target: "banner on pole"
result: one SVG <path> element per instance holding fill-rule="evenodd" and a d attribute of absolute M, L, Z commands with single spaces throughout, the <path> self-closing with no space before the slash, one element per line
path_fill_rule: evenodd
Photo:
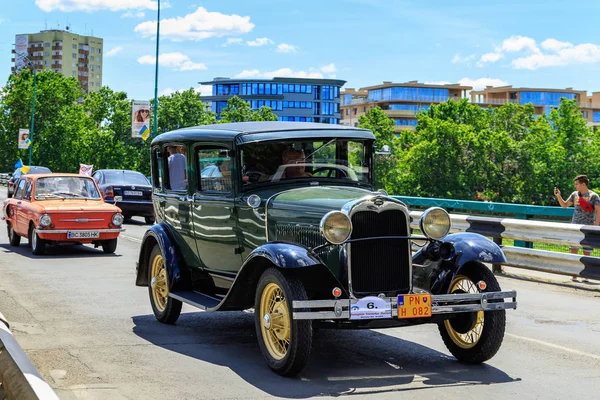
<path fill-rule="evenodd" d="M 28 55 L 28 35 L 15 35 L 15 72 L 18 73 L 22 69 L 27 67 L 27 62 L 23 55 Z"/>
<path fill-rule="evenodd" d="M 29 139 L 30 134 L 29 129 L 19 129 L 18 138 L 18 148 L 21 149 L 26 149 L 30 147 L 31 142 Z"/>
<path fill-rule="evenodd" d="M 93 165 L 89 165 L 81 164 L 80 162 L 80 167 L 79 174 L 90 176 L 92 175 Z"/>
<path fill-rule="evenodd" d="M 149 101 L 140 101 L 132 100 L 132 138 L 141 138 L 144 140 L 146 140 L 150 134 L 150 112 L 151 106 Z"/>

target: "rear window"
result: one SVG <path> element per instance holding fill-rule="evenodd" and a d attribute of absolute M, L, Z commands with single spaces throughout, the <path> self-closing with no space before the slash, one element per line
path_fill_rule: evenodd
<path fill-rule="evenodd" d="M 105 171 L 104 174 L 106 183 L 111 184 L 117 185 L 121 184 L 142 185 L 150 185 L 150 184 L 146 177 L 142 174 L 138 172 L 132 171 Z"/>

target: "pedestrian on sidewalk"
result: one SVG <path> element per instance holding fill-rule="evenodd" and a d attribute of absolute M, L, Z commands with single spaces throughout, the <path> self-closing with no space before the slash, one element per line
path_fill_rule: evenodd
<path fill-rule="evenodd" d="M 575 191 L 571 193 L 567 200 L 562 199 L 560 190 L 555 186 L 554 193 L 558 201 L 562 208 L 566 208 L 572 205 L 575 207 L 572 219 L 573 224 L 595 225 L 600 226 L 600 197 L 594 192 L 588 189 L 589 181 L 587 175 L 577 175 L 574 180 Z M 583 255 L 590 256 L 594 248 L 587 247 L 583 247 Z M 579 246 L 570 246 L 570 250 L 572 254 L 578 254 Z M 573 276 L 572 281 L 578 281 L 577 277 Z M 584 277 L 582 282 L 589 282 Z"/>

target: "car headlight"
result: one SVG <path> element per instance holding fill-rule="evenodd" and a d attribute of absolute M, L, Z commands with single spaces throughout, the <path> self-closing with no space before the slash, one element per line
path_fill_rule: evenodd
<path fill-rule="evenodd" d="M 344 242 L 349 238 L 352 231 L 352 224 L 347 215 L 339 211 L 331 211 L 322 218 L 320 224 L 320 230 L 327 241 L 333 244 L 340 244 Z"/>
<path fill-rule="evenodd" d="M 426 210 L 422 215 L 420 223 L 420 228 L 424 235 L 431 239 L 440 240 L 447 235 L 450 230 L 451 224 L 451 220 L 449 214 L 444 209 L 437 207 L 433 207 Z"/>
<path fill-rule="evenodd" d="M 44 227 L 50 226 L 52 222 L 51 216 L 47 214 L 43 214 L 40 218 L 40 225 L 42 225 Z"/>
<path fill-rule="evenodd" d="M 121 226 L 124 220 L 124 217 L 119 213 L 115 213 L 112 217 L 112 224 L 116 226 Z"/>

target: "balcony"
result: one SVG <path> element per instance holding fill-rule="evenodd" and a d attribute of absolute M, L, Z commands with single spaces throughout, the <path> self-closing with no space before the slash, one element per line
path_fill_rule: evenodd
<path fill-rule="evenodd" d="M 415 113 L 411 110 L 383 110 L 386 115 L 391 118 L 396 117 L 414 117 Z"/>
<path fill-rule="evenodd" d="M 32 61 L 39 61 L 43 60 L 43 56 L 29 56 L 28 58 Z"/>
<path fill-rule="evenodd" d="M 52 50 L 63 50 L 63 46 L 52 46 Z"/>
<path fill-rule="evenodd" d="M 82 72 L 86 72 L 88 71 L 88 67 L 87 66 L 85 67 L 80 67 L 82 66 L 78 67 L 78 71 Z"/>
<path fill-rule="evenodd" d="M 53 55 L 52 58 L 54 60 L 62 60 L 62 55 Z"/>
<path fill-rule="evenodd" d="M 78 50 L 79 54 L 89 55 L 89 51 L 88 50 L 80 49 Z"/>

